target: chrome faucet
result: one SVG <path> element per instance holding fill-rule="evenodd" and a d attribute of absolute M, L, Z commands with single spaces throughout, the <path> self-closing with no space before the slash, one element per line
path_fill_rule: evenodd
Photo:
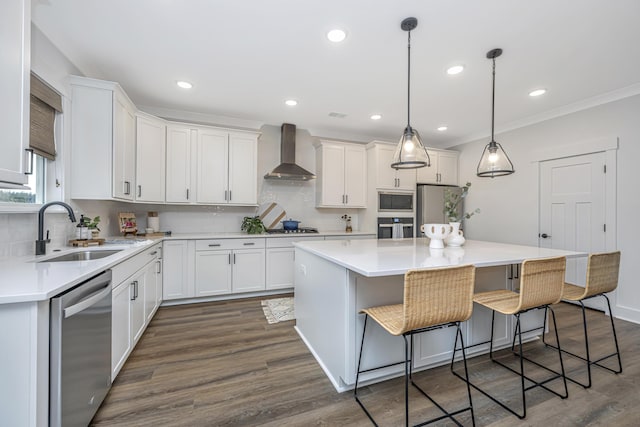
<path fill-rule="evenodd" d="M 65 208 L 68 212 L 70 221 L 72 222 L 76 222 L 76 218 L 72 209 L 69 205 L 63 202 L 58 201 L 54 201 L 43 205 L 40 209 L 38 215 L 38 240 L 36 240 L 36 244 L 35 255 L 42 255 L 46 253 L 46 244 L 50 242 L 47 230 L 47 237 L 48 238 L 44 239 L 44 213 L 47 208 L 53 205 L 59 205 Z"/>

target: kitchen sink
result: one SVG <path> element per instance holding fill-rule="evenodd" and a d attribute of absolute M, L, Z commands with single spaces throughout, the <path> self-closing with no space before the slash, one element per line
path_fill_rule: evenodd
<path fill-rule="evenodd" d="M 116 250 L 91 250 L 75 252 L 69 253 L 55 257 L 39 261 L 37 262 L 56 262 L 79 261 L 86 261 L 100 259 L 112 255 L 121 251 L 121 249 Z"/>

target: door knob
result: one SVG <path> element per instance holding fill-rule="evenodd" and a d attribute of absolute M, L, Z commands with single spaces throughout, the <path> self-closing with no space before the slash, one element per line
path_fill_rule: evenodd
<path fill-rule="evenodd" d="M 541 233 L 543 234 L 539 234 L 539 237 L 546 239 L 547 238 L 552 238 L 550 237 L 552 236 L 545 233 Z"/>

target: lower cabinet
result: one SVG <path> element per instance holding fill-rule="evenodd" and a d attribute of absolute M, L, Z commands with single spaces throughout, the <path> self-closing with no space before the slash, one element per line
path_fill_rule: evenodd
<path fill-rule="evenodd" d="M 113 267 L 114 286 L 112 294 L 112 381 L 117 376 L 124 363 L 143 333 L 159 306 L 161 300 L 158 296 L 158 290 L 162 296 L 160 244 L 150 248 L 122 263 Z M 122 280 L 122 276 L 127 278 Z"/>
<path fill-rule="evenodd" d="M 162 251 L 163 255 L 162 292 L 164 300 L 170 300 L 187 298 L 191 298 L 195 296 L 194 276 L 195 259 L 195 240 L 168 240 L 163 242 L 163 246 Z"/>
<path fill-rule="evenodd" d="M 294 271 L 293 267 L 294 263 L 294 247 L 289 247 L 287 248 L 269 248 L 266 252 L 266 290 L 289 288 L 293 288 L 294 284 L 293 280 L 294 276 Z"/>
<path fill-rule="evenodd" d="M 265 245 L 263 237 L 254 239 L 230 239 L 200 240 L 196 242 L 195 265 L 195 297 L 206 296 L 257 291 L 265 290 Z"/>

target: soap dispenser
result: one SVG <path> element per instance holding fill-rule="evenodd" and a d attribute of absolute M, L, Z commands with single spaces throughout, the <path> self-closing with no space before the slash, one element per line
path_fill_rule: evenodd
<path fill-rule="evenodd" d="M 76 227 L 76 239 L 79 240 L 85 240 L 89 239 L 90 235 L 89 229 L 87 225 L 87 220 L 82 214 L 81 216 Z"/>

